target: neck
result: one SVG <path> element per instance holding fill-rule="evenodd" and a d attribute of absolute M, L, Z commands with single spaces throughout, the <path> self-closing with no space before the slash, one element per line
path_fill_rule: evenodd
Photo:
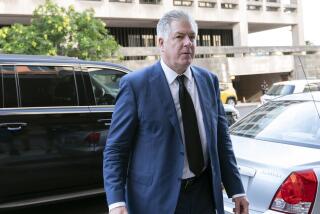
<path fill-rule="evenodd" d="M 162 58 L 163 61 L 167 66 L 178 74 L 180 75 L 184 73 L 187 69 L 189 67 L 184 68 L 183 66 L 183 68 L 179 68 L 172 65 L 168 63 L 168 61 L 164 58 Z"/>

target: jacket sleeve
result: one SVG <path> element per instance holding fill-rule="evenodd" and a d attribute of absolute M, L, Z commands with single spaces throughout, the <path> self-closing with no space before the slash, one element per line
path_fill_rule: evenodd
<path fill-rule="evenodd" d="M 125 75 L 120 82 L 120 91 L 118 95 L 113 115 L 112 116 L 112 121 L 108 135 L 106 144 L 103 155 L 103 167 L 104 187 L 106 192 L 108 205 L 118 202 L 125 202 L 125 188 L 128 164 L 131 149 L 134 139 L 138 121 L 137 117 L 136 98 L 134 92 L 130 84 Z"/>
<path fill-rule="evenodd" d="M 231 137 L 230 139 L 228 124 L 225 113 L 223 105 L 220 99 L 219 81 L 216 77 L 214 82 L 216 91 L 216 97 L 218 108 L 218 119 L 217 132 L 218 148 L 220 167 L 222 181 L 228 195 L 228 197 L 232 197 L 233 195 L 245 193 L 242 183 L 232 146 Z"/>

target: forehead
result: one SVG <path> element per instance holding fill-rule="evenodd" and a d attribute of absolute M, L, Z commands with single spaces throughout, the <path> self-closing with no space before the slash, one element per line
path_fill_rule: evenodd
<path fill-rule="evenodd" d="M 186 20 L 181 20 L 177 21 L 172 21 L 171 24 L 171 33 L 174 34 L 178 33 L 187 34 L 196 34 L 193 28 L 192 29 L 192 25 Z"/>

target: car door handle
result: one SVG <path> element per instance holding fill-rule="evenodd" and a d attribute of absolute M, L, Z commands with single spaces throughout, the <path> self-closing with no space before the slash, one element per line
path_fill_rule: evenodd
<path fill-rule="evenodd" d="M 111 124 L 111 119 L 98 119 L 97 122 L 102 123 L 103 123 L 107 126 L 110 126 Z"/>
<path fill-rule="evenodd" d="M 23 127 L 27 126 L 27 123 L 21 122 L 15 122 L 13 123 L 0 123 L 0 127 L 5 127 L 8 129 L 6 130 L 13 131 L 18 131 L 22 129 Z"/>

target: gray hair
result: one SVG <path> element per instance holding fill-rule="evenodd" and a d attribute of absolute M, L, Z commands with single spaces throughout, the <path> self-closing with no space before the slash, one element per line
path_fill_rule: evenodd
<path fill-rule="evenodd" d="M 179 10 L 171 10 L 163 15 L 161 19 L 159 21 L 157 25 L 157 36 L 162 38 L 167 39 L 172 30 L 171 27 L 171 23 L 174 21 L 187 21 L 191 24 L 192 28 L 197 35 L 198 27 L 196 21 L 187 13 L 183 11 Z"/>

